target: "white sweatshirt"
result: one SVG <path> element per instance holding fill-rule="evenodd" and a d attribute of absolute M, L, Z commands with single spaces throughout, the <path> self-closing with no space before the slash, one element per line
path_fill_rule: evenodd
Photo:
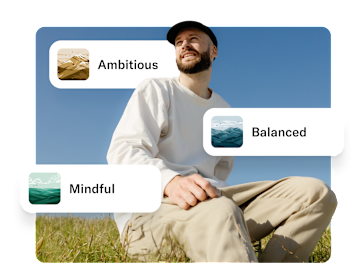
<path fill-rule="evenodd" d="M 202 98 L 180 83 L 178 78 L 160 78 L 156 79 L 146 79 L 137 87 L 129 101 L 122 117 L 113 135 L 107 157 L 108 164 L 146 164 L 156 166 L 161 171 L 162 195 L 166 186 L 176 175 L 187 176 L 194 174 L 200 174 L 214 186 L 218 188 L 228 186 L 225 182 L 233 169 L 234 158 L 229 156 L 225 157 L 210 156 L 203 148 L 203 116 L 208 109 L 215 108 L 230 108 L 229 104 L 211 89 L 213 95 L 208 99 Z M 115 213 L 114 217 L 121 234 L 126 223 L 133 213 Z"/>

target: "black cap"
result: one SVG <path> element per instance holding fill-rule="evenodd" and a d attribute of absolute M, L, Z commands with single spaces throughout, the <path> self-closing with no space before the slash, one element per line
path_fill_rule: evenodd
<path fill-rule="evenodd" d="M 210 28 L 198 22 L 194 21 L 183 21 L 185 22 L 181 22 L 175 25 L 168 31 L 167 35 L 167 39 L 169 42 L 175 46 L 175 39 L 177 35 L 181 30 L 186 28 L 193 27 L 198 29 L 202 31 L 208 35 L 216 47 L 217 47 L 217 40 Z"/>

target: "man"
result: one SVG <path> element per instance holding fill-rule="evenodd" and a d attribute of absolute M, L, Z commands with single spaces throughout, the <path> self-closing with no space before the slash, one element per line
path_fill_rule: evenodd
<path fill-rule="evenodd" d="M 202 121 L 204 113 L 210 108 L 230 108 L 229 104 L 209 87 L 214 59 L 218 56 L 217 40 L 211 29 L 197 22 L 189 21 L 172 26 L 167 35 L 167 40 L 175 46 L 176 62 L 181 75 L 177 78 L 148 79 L 142 82 L 134 92 L 114 133 L 107 157 L 109 164 L 150 164 L 159 168 L 161 175 L 163 199 L 160 207 L 155 213 L 139 214 L 114 214 L 124 247 L 131 256 L 146 260 L 150 254 L 159 254 L 168 236 L 174 237 L 192 261 L 199 262 L 290 262 L 306 261 L 329 223 L 337 205 L 335 195 L 324 182 L 313 178 L 297 177 L 284 178 L 277 181 L 267 181 L 230 186 L 225 183 L 233 167 L 234 157 L 216 157 L 208 155 L 203 149 L 202 134 Z M 275 230 L 274 237 L 270 240 L 262 254 L 257 259 L 250 242 L 259 240 Z"/>

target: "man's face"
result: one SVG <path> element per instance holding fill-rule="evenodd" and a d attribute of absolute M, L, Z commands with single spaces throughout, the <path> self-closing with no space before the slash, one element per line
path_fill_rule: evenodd
<path fill-rule="evenodd" d="M 206 70 L 211 66 L 212 62 L 212 58 L 217 57 L 217 50 L 210 39 L 207 34 L 195 28 L 188 28 L 183 30 L 179 33 L 175 39 L 176 56 L 176 60 L 178 68 L 181 72 L 188 74 L 192 74 L 200 72 Z"/>

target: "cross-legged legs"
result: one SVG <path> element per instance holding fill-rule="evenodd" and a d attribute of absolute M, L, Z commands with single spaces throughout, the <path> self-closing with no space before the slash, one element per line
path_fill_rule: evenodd
<path fill-rule="evenodd" d="M 221 189 L 222 196 L 199 203 L 188 210 L 184 210 L 178 206 L 171 203 L 168 198 L 164 199 L 159 209 L 155 213 L 139 214 L 133 214 L 121 236 L 124 247 L 131 256 L 146 260 L 149 254 L 159 254 L 168 236 L 174 237 L 183 248 L 189 258 L 196 262 L 258 262 L 250 242 L 264 238 L 275 228 L 274 236 L 268 243 L 264 251 L 259 257 L 259 262 L 298 262 L 307 260 L 329 223 L 337 205 L 337 201 L 335 195 L 325 183 L 317 179 L 305 177 L 290 177 L 274 181 L 255 182 L 228 187 Z"/>

